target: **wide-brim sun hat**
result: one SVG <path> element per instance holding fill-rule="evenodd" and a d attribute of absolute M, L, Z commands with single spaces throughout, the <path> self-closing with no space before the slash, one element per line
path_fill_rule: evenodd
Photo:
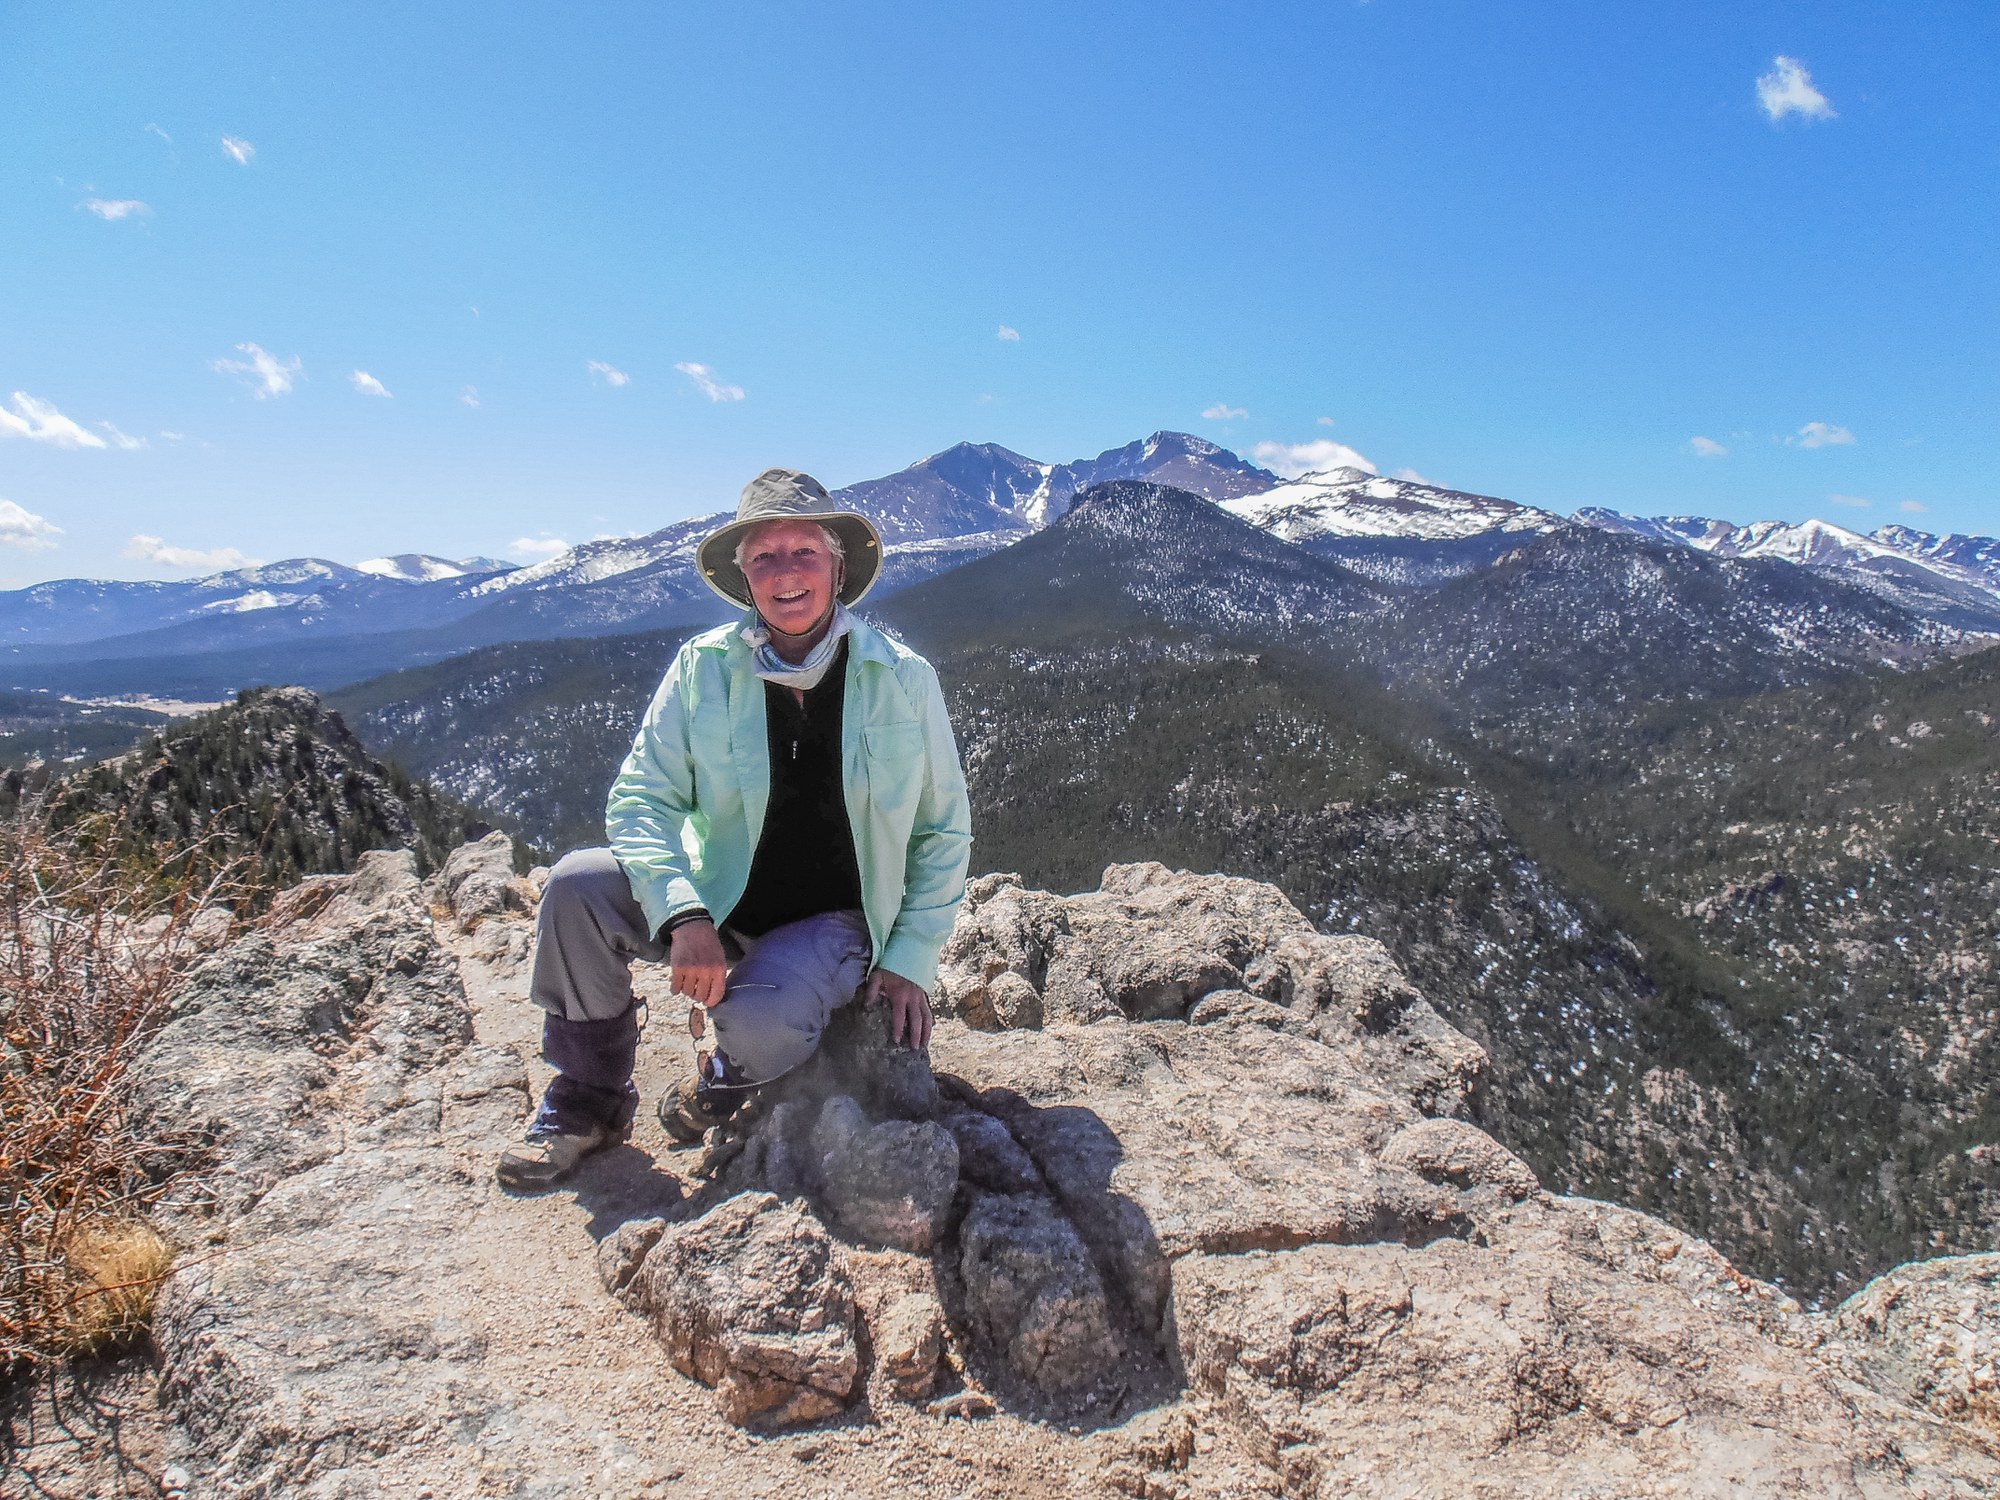
<path fill-rule="evenodd" d="M 883 543 L 873 523 L 860 513 L 841 509 L 817 480 L 802 471 L 773 467 L 760 474 L 742 490 L 735 519 L 710 533 L 698 546 L 696 559 L 702 578 L 715 593 L 741 608 L 755 608 L 747 581 L 734 556 L 739 542 L 751 528 L 768 522 L 802 520 L 822 525 L 840 538 L 844 549 L 844 572 L 839 601 L 851 607 L 870 591 L 882 571 Z"/>

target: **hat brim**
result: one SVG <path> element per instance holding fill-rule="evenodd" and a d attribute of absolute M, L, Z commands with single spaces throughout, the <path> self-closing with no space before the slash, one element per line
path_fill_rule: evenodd
<path fill-rule="evenodd" d="M 708 535 L 698 546 L 696 560 L 702 579 L 715 593 L 740 608 L 755 609 L 748 583 L 734 556 L 741 537 L 754 527 L 778 521 L 802 521 L 824 526 L 840 537 L 844 550 L 844 581 L 838 599 L 850 608 L 864 598 L 880 577 L 884 547 L 875 526 L 865 517 L 854 512 L 824 512 L 789 515 L 774 515 L 731 521 Z"/>

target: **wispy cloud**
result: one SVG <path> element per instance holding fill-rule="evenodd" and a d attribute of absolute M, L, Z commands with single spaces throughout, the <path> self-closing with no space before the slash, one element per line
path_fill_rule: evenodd
<path fill-rule="evenodd" d="M 614 388 L 626 386 L 630 381 L 629 375 L 606 362 L 597 360 L 587 361 L 588 370 L 607 385 Z"/>
<path fill-rule="evenodd" d="M 510 556 L 523 558 L 532 561 L 546 560 L 568 550 L 569 544 L 558 538 L 544 536 L 537 538 L 517 538 L 508 545 L 507 551 Z"/>
<path fill-rule="evenodd" d="M 27 551 L 47 550 L 58 545 L 52 539 L 63 531 L 42 517 L 9 500 L 0 500 L 0 543 Z"/>
<path fill-rule="evenodd" d="M 90 198 L 77 205 L 107 222 L 114 222 L 131 217 L 144 217 L 151 214 L 150 206 L 141 200 Z"/>
<path fill-rule="evenodd" d="M 746 392 L 742 386 L 722 382 L 710 366 L 694 362 L 680 362 L 675 365 L 676 370 L 688 376 L 705 397 L 712 402 L 735 402 L 745 400 Z"/>
<path fill-rule="evenodd" d="M 220 141 L 222 151 L 241 165 L 247 165 L 256 156 L 256 148 L 247 140 L 239 137 L 224 135 Z"/>
<path fill-rule="evenodd" d="M 143 132 L 153 134 L 169 145 L 173 143 L 173 137 L 156 123 L 148 122 L 143 128 Z"/>
<path fill-rule="evenodd" d="M 1328 439 L 1318 439 L 1294 445 L 1264 441 L 1255 445 L 1252 454 L 1254 461 L 1285 478 L 1296 478 L 1305 474 L 1347 467 L 1357 468 L 1371 474 L 1379 472 L 1373 463 L 1351 447 Z"/>
<path fill-rule="evenodd" d="M 467 385 L 462 388 L 459 397 L 460 402 L 470 408 L 477 408 L 481 404 L 477 388 L 471 385 Z"/>
<path fill-rule="evenodd" d="M 108 439 L 112 446 L 121 450 L 131 451 L 145 448 L 148 444 L 144 438 L 136 437 L 124 433 L 110 422 L 100 420 L 95 425 L 107 434 Z"/>
<path fill-rule="evenodd" d="M 356 369 L 349 378 L 353 387 L 358 393 L 368 396 L 388 399 L 392 398 L 392 394 L 380 380 L 368 372 Z"/>
<path fill-rule="evenodd" d="M 161 430 L 159 436 L 165 441 L 177 443 L 184 440 L 185 434 L 177 431 Z"/>
<path fill-rule="evenodd" d="M 0 407 L 0 437 L 22 437 L 60 448 L 106 448 L 106 441 L 63 414 L 51 403 L 34 397 L 22 391 L 12 393 L 11 411 Z"/>
<path fill-rule="evenodd" d="M 1724 444 L 1705 436 L 1697 435 L 1689 439 L 1689 447 L 1695 456 L 1706 458 L 1715 458 L 1726 456 L 1729 450 Z"/>
<path fill-rule="evenodd" d="M 1872 507 L 1873 502 L 1870 498 L 1838 493 L 1833 493 L 1828 496 L 1830 503 L 1849 508 L 1860 509 L 1866 509 Z"/>
<path fill-rule="evenodd" d="M 1201 414 L 1203 419 L 1213 421 L 1226 421 L 1248 417 L 1247 409 L 1231 407 L 1225 403 L 1219 402 L 1204 409 Z"/>
<path fill-rule="evenodd" d="M 1399 480 L 1428 486 L 1431 482 L 1418 471 L 1409 467 L 1401 467 L 1396 470 L 1393 477 Z"/>
<path fill-rule="evenodd" d="M 998 340 L 1008 342 L 1019 342 L 1021 337 L 1018 330 L 1010 326 L 1003 324 L 998 327 L 996 336 Z"/>
<path fill-rule="evenodd" d="M 211 368 L 218 373 L 245 377 L 255 397 L 260 400 L 289 393 L 302 370 L 302 361 L 296 357 L 281 361 L 253 342 L 235 345 L 237 350 L 250 357 L 245 361 L 221 359 L 211 362 Z"/>
<path fill-rule="evenodd" d="M 173 545 L 154 535 L 134 534 L 122 550 L 126 558 L 177 570 L 224 571 L 259 565 L 259 560 L 247 556 L 233 547 L 200 550 Z"/>
<path fill-rule="evenodd" d="M 1930 508 L 1924 503 L 1914 499 L 1906 499 L 1899 503 L 1899 511 L 1910 514 L 1927 514 Z"/>
<path fill-rule="evenodd" d="M 1756 87 L 1759 104 L 1773 124 L 1793 113 L 1808 119 L 1833 119 L 1836 113 L 1827 98 L 1815 86 L 1804 64 L 1793 58 L 1780 55 L 1775 58 L 1772 70 L 1758 77 Z"/>
<path fill-rule="evenodd" d="M 1335 420 L 1329 416 L 1321 416 L 1316 419 L 1316 425 L 1324 427 L 1331 428 L 1336 425 Z"/>
<path fill-rule="evenodd" d="M 1857 440 L 1851 432 L 1843 426 L 1813 420 L 1803 425 L 1793 437 L 1787 439 L 1788 444 L 1810 449 L 1831 446 L 1855 445 Z"/>

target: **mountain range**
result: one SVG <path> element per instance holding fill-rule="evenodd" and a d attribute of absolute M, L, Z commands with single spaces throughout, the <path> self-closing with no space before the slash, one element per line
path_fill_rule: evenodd
<path fill-rule="evenodd" d="M 1006 547 L 1021 545 L 1068 512 L 1083 493 L 1107 483 L 1141 481 L 1200 496 L 1285 545 L 1269 555 L 1277 577 L 1289 576 L 1295 551 L 1335 563 L 1374 586 L 1374 605 L 1483 571 L 1540 537 L 1606 532 L 1735 563 L 1769 562 L 1856 585 L 1925 622 L 1972 637 L 2000 631 L 2000 540 L 1885 527 L 1868 537 L 1819 521 L 1741 525 L 1692 517 L 1645 518 L 1589 507 L 1568 518 L 1531 505 L 1345 468 L 1284 479 L 1196 436 L 1163 431 L 1081 461 L 1045 464 L 992 444 L 959 444 L 894 474 L 848 486 L 835 496 L 876 519 L 888 545 L 876 600 Z M 259 681 L 289 680 L 327 688 L 494 643 L 703 625 L 726 617 L 727 608 L 702 585 L 693 565 L 694 546 L 724 512 L 681 520 L 644 536 L 586 541 L 534 566 L 400 554 L 352 566 L 304 558 L 177 583 L 62 580 L 0 595 L 0 687 L 88 696 L 163 694 L 213 697 Z"/>

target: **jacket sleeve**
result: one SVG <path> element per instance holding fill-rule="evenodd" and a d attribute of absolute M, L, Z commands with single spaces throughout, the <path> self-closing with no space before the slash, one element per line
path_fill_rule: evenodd
<path fill-rule="evenodd" d="M 646 916 L 649 932 L 658 933 L 671 918 L 703 905 L 693 883 L 684 832 L 694 812 L 694 767 L 688 736 L 693 653 L 683 649 L 659 686 L 606 802 L 607 840 Z"/>
<path fill-rule="evenodd" d="M 971 841 L 969 801 L 962 767 L 938 678 L 928 662 L 911 663 L 922 672 L 921 687 L 911 695 L 920 699 L 925 753 L 924 777 L 905 860 L 902 905 L 876 965 L 928 989 L 935 986 L 939 955 L 951 932 L 964 893 Z"/>

